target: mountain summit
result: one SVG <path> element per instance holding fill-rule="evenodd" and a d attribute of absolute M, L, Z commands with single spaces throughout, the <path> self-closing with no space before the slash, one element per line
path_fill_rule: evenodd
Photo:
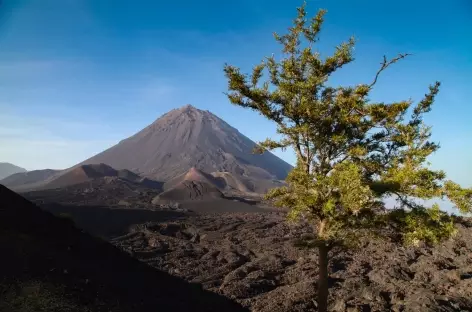
<path fill-rule="evenodd" d="M 253 155 L 252 151 L 256 144 L 237 130 L 215 115 L 208 111 L 200 110 L 188 104 L 180 108 L 171 110 L 134 135 L 121 141 L 116 145 L 84 161 L 79 165 L 104 163 L 118 169 L 129 169 L 149 177 L 163 181 L 171 179 L 186 172 L 193 167 L 208 173 L 217 171 L 226 172 L 256 180 L 283 180 L 291 168 L 289 164 L 269 152 L 259 155 Z"/>

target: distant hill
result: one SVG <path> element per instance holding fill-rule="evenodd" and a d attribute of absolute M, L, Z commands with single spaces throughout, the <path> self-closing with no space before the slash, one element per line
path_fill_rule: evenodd
<path fill-rule="evenodd" d="M 17 174 L 0 181 L 0 183 L 16 191 L 25 192 L 35 190 L 43 190 L 67 187 L 93 181 L 105 177 L 114 177 L 141 184 L 154 189 L 156 184 L 162 184 L 142 177 L 137 174 L 126 169 L 117 170 L 105 164 L 90 164 L 88 165 L 83 165 L 60 171 L 51 169 L 33 171 L 29 174 Z"/>
<path fill-rule="evenodd" d="M 33 185 L 36 183 L 43 182 L 49 179 L 60 172 L 62 170 L 45 169 L 43 170 L 36 170 L 24 172 L 16 173 L 9 176 L 1 180 L 0 179 L 0 184 L 4 185 L 10 188 L 23 187 L 21 186 Z"/>
<path fill-rule="evenodd" d="M 269 152 L 259 155 L 252 154 L 255 143 L 215 115 L 208 111 L 200 110 L 190 105 L 185 106 L 170 111 L 145 128 L 129 138 L 123 140 L 116 145 L 86 160 L 78 165 L 102 163 L 107 164 L 117 169 L 128 169 L 157 180 L 166 182 L 186 173 L 190 168 L 194 167 L 208 173 L 217 171 L 225 172 L 254 181 L 264 180 L 268 181 L 285 179 L 292 166 Z"/>
<path fill-rule="evenodd" d="M 202 171 L 192 166 L 189 170 L 183 173 L 164 183 L 164 189 L 167 190 L 171 189 L 181 183 L 185 181 L 190 181 L 201 182 L 206 183 L 212 185 L 221 189 L 225 186 L 212 175 Z"/>
<path fill-rule="evenodd" d="M 189 181 L 204 182 L 214 186 L 223 192 L 255 193 L 265 193 L 270 188 L 282 186 L 284 181 L 264 179 L 252 179 L 228 172 L 215 172 L 207 173 L 194 167 L 192 167 L 186 172 L 164 183 L 164 190 L 167 190 L 171 189 L 183 181 Z"/>
<path fill-rule="evenodd" d="M 169 201 L 185 201 L 192 200 L 215 199 L 219 199 L 224 197 L 222 192 L 216 187 L 210 183 L 201 181 L 197 181 L 185 180 L 170 189 L 165 191 L 154 198 L 152 203 L 156 203 L 160 200 Z"/>
<path fill-rule="evenodd" d="M 91 236 L 76 228 L 70 219 L 57 217 L 41 209 L 0 184 L 0 252 L 2 259 L 0 270 L 0 311 L 16 312 L 25 311 L 45 311 L 52 312 L 73 311 L 77 312 L 104 311 L 229 311 L 247 311 L 235 303 L 215 293 L 204 291 L 199 285 L 191 284 L 153 268 L 129 256 L 124 252 L 105 241 Z"/>
<path fill-rule="evenodd" d="M 245 179 L 241 177 L 237 177 L 232 174 L 228 172 L 212 172 L 211 174 L 213 178 L 217 181 L 217 184 L 223 187 L 228 190 L 236 190 L 242 192 L 255 192 L 254 186 L 250 182 Z"/>
<path fill-rule="evenodd" d="M 126 169 L 117 170 L 105 164 L 102 163 L 98 164 L 82 165 L 65 171 L 48 182 L 41 188 L 48 189 L 64 187 L 92 181 L 96 179 L 107 177 L 118 177 L 133 182 L 150 181 L 147 179 L 143 178 L 136 174 Z"/>
<path fill-rule="evenodd" d="M 227 172 L 218 172 L 206 173 L 194 167 L 192 167 L 186 172 L 164 183 L 163 188 L 164 192 L 158 195 L 154 198 L 153 203 L 158 203 L 164 201 L 187 201 L 215 199 L 247 198 L 260 199 L 260 195 L 271 188 L 284 185 L 282 181 L 264 179 L 260 180 L 253 180 Z"/>
<path fill-rule="evenodd" d="M 107 165 L 103 164 L 91 164 L 77 167 L 71 170 L 67 170 L 50 181 L 44 185 L 44 188 L 58 188 L 81 183 L 89 181 L 94 179 L 103 177 L 108 176 L 118 176 L 118 171 L 111 167 Z"/>
<path fill-rule="evenodd" d="M 0 180 L 5 178 L 13 174 L 22 172 L 26 172 L 27 170 L 18 166 L 14 165 L 10 163 L 3 162 L 1 163 L 0 164 Z"/>

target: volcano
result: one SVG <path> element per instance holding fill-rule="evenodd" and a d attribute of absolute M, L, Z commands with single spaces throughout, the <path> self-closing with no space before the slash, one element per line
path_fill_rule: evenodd
<path fill-rule="evenodd" d="M 218 172 L 225 172 L 256 181 L 277 181 L 285 179 L 289 171 L 292 167 L 287 163 L 268 151 L 260 156 L 252 153 L 255 143 L 236 129 L 209 111 L 200 110 L 189 104 L 180 108 L 171 110 L 134 135 L 121 141 L 116 145 L 86 160 L 78 165 L 104 163 L 116 169 L 129 169 L 143 176 L 162 181 L 167 181 L 186 173 L 193 167 L 207 173 Z"/>

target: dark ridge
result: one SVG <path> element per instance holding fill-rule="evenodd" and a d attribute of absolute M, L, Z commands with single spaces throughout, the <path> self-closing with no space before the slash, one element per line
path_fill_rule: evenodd
<path fill-rule="evenodd" d="M 88 177 L 93 178 L 97 178 L 105 176 L 117 176 L 118 172 L 113 168 L 105 164 L 101 163 L 99 164 L 94 164 L 84 165 L 83 164 L 82 169 Z"/>
<path fill-rule="evenodd" d="M 19 195 L 0 184 L 0 251 L 2 262 L 0 269 L 0 311 L 167 311 L 246 311 L 241 306 L 217 294 L 203 290 L 200 285 L 192 284 L 150 267 L 129 256 L 107 242 L 85 233 L 78 229 L 66 218 L 58 218 L 36 206 Z M 43 309 L 38 308 L 38 304 L 43 304 Z"/>
<path fill-rule="evenodd" d="M 143 209 L 112 209 L 106 206 L 100 206 L 94 205 L 86 206 L 82 206 L 67 204 L 49 203 L 40 206 L 42 209 L 51 213 L 57 216 L 65 215 L 71 218 L 78 227 L 95 236 L 103 238 L 110 239 L 127 234 L 133 225 L 149 222 L 166 222 L 180 219 L 184 217 L 183 213 L 171 211 L 154 211 Z"/>

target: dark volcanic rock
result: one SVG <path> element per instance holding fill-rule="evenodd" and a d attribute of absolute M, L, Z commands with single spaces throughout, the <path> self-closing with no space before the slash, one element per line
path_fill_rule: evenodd
<path fill-rule="evenodd" d="M 193 212 L 181 212 L 166 210 L 152 210 L 151 199 L 156 195 L 153 191 L 134 187 L 131 182 L 115 178 L 94 180 L 90 185 L 90 191 L 87 185 L 71 187 L 67 193 L 62 189 L 24 194 L 36 202 L 56 200 L 68 202 L 72 205 L 43 205 L 44 209 L 72 218 L 77 225 L 95 235 L 112 239 L 113 244 L 147 264 L 190 282 L 202 284 L 204 288 L 235 300 L 254 311 L 286 312 L 295 311 L 316 311 L 317 250 L 300 249 L 294 246 L 295 239 L 302 237 L 312 237 L 311 226 L 300 224 L 287 224 L 283 213 L 238 201 L 225 199 L 190 200 L 181 204 L 182 208 L 189 209 Z M 357 250 L 334 249 L 330 254 L 330 310 L 336 311 L 472 311 L 472 222 L 466 218 L 457 218 L 458 235 L 434 247 L 427 246 L 406 248 L 390 240 L 376 240 L 364 238 Z M 2 223 L 5 217 L 0 214 L 0 231 L 10 225 L 20 230 L 33 228 L 28 214 L 20 209 L 17 217 L 22 219 Z M 13 240 L 10 248 L 20 253 L 25 250 L 20 241 Z M 86 200 L 105 203 L 100 206 L 82 205 Z M 134 209 L 144 201 L 150 205 L 139 209 Z M 55 233 L 67 236 L 57 229 L 50 229 Z M 42 230 L 47 230 L 52 227 L 47 223 Z M 21 263 L 21 256 L 17 256 L 14 261 Z M 34 229 L 32 237 L 40 239 Z M 114 206 L 108 208 L 105 204 L 114 202 Z M 120 200 L 126 201 L 126 205 L 118 205 Z M 40 249 L 48 248 L 40 244 L 36 247 Z M 85 263 L 91 263 L 93 259 L 86 259 Z M 0 250 L 2 255 L 10 253 Z M 114 268 L 119 271 L 126 268 Z"/>
<path fill-rule="evenodd" d="M 114 244 L 129 251 L 146 263 L 192 282 L 202 283 L 205 288 L 234 299 L 254 311 L 282 312 L 291 311 L 316 311 L 317 251 L 294 248 L 294 239 L 303 235 L 308 235 L 309 227 L 286 224 L 283 213 L 234 213 L 195 216 L 179 221 L 152 223 L 135 227 L 132 237 L 123 237 L 113 240 Z M 331 252 L 330 271 L 330 311 L 472 311 L 472 225 L 465 223 L 457 225 L 460 233 L 454 238 L 433 247 L 405 248 L 398 244 L 387 240 L 364 240 L 360 248 L 356 250 L 335 249 Z"/>
<path fill-rule="evenodd" d="M 107 176 L 105 177 L 92 179 L 86 182 L 71 185 L 66 187 L 25 192 L 21 192 L 23 196 L 32 201 L 39 204 L 54 203 L 69 204 L 82 206 L 89 205 L 110 207 L 115 205 L 122 206 L 119 201 L 126 201 L 133 207 L 148 207 L 153 197 L 162 192 L 162 183 L 146 179 L 142 179 L 135 182 L 115 176 Z"/>
<path fill-rule="evenodd" d="M 208 111 L 203 111 L 188 105 L 181 108 L 170 111 L 139 132 L 114 146 L 80 164 L 105 163 L 117 169 L 128 169 L 136 171 L 161 181 L 166 181 L 186 172 L 192 167 L 196 167 L 208 173 L 216 171 L 222 171 L 254 179 L 276 179 L 281 180 L 285 178 L 291 166 L 274 155 L 268 152 L 261 155 L 255 155 L 251 152 L 256 144 L 222 120 Z"/>
<path fill-rule="evenodd" d="M 193 285 L 147 266 L 107 242 L 84 233 L 76 228 L 70 220 L 56 217 L 42 210 L 5 187 L 0 186 L 0 252 L 1 256 L 0 277 L 0 311 L 16 312 L 23 311 L 142 311 L 243 311 L 241 307 L 226 298 L 201 289 L 198 285 Z"/>

